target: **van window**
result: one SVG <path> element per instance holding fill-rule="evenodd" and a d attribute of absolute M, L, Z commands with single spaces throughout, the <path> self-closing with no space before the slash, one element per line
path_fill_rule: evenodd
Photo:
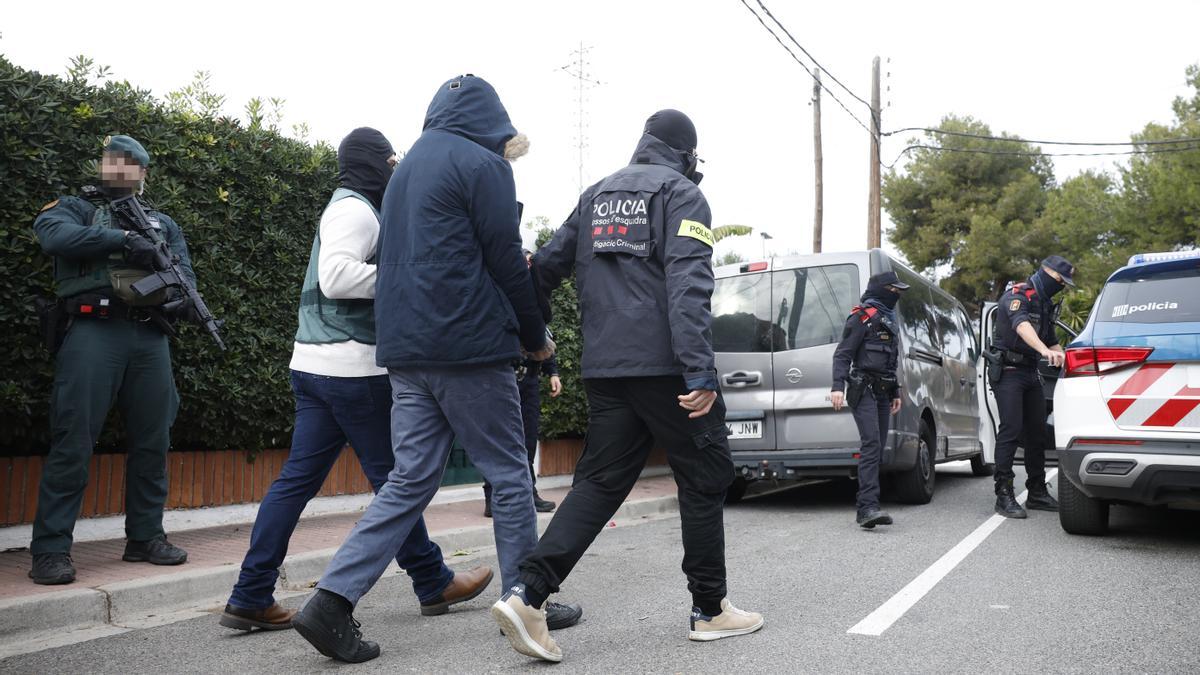
<path fill-rule="evenodd" d="M 774 351 L 785 351 L 839 342 L 848 313 L 860 296 L 858 266 L 853 264 L 841 264 L 774 271 L 773 315 L 774 321 Z"/>
<path fill-rule="evenodd" d="M 909 285 L 910 289 L 900 295 L 899 305 L 901 325 L 904 336 L 909 345 L 922 347 L 928 351 L 935 352 L 939 351 L 934 340 L 936 335 L 935 314 L 930 308 L 932 304 L 927 282 L 913 273 L 897 265 L 894 269 L 901 281 Z"/>
<path fill-rule="evenodd" d="M 966 347 L 963 333 L 956 318 L 957 304 L 953 299 L 939 293 L 931 291 L 933 302 L 931 309 L 933 312 L 942 354 L 946 357 L 955 360 L 963 360 Z"/>
<path fill-rule="evenodd" d="M 712 298 L 712 332 L 713 348 L 715 352 L 770 352 L 772 347 L 770 310 L 771 306 L 769 277 L 767 273 L 717 278 Z"/>
<path fill-rule="evenodd" d="M 963 309 L 960 307 L 956 309 L 956 316 L 964 338 L 967 342 L 966 347 L 969 360 L 973 363 L 978 359 L 979 353 L 979 347 L 975 335 L 974 326 Z"/>
<path fill-rule="evenodd" d="M 1155 323 L 1200 322 L 1200 296 L 1197 292 L 1197 282 L 1200 278 L 1200 270 L 1190 269 L 1158 274 L 1142 278 L 1120 279 L 1109 283 L 1104 287 L 1096 314 L 1096 321 L 1110 323 Z"/>

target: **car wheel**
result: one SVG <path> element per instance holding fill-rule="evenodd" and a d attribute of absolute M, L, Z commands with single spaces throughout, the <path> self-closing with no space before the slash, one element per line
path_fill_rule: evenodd
<path fill-rule="evenodd" d="M 934 492 L 935 476 L 936 478 L 933 432 L 923 419 L 920 423 L 917 460 L 912 468 L 893 477 L 893 493 L 898 502 L 914 504 L 925 504 L 931 501 Z"/>
<path fill-rule="evenodd" d="M 1062 529 L 1070 534 L 1098 536 L 1106 534 L 1108 530 L 1110 503 L 1089 497 L 1065 476 L 1060 476 L 1058 483 L 1059 516 Z"/>
<path fill-rule="evenodd" d="M 748 487 L 748 481 L 742 476 L 736 477 L 727 490 L 725 498 L 725 504 L 736 504 L 742 500 Z"/>
<path fill-rule="evenodd" d="M 982 452 L 975 456 L 971 457 L 970 464 L 972 475 L 977 477 L 992 476 L 995 470 L 995 463 L 985 463 Z"/>

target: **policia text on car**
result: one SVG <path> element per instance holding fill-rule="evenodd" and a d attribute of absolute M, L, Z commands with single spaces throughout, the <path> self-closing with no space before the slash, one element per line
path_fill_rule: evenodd
<path fill-rule="evenodd" d="M 1000 420 L 996 443 L 995 493 L 997 514 L 1011 518 L 1025 518 L 1028 514 L 1015 499 L 1013 463 L 1018 442 L 1022 439 L 1029 494 L 1026 504 L 1030 509 L 1058 511 L 1057 501 L 1049 494 L 1045 481 L 1046 407 L 1041 376 L 1038 371 L 1039 358 L 1045 358 L 1051 367 L 1061 367 L 1065 356 L 1056 336 L 1055 319 L 1058 309 L 1051 299 L 1066 286 L 1073 285 L 1074 267 L 1059 255 L 1045 258 L 1040 269 L 1023 282 L 1010 285 L 999 299 L 992 349 L 985 353 L 989 381 L 994 392 Z"/>
<path fill-rule="evenodd" d="M 167 542 L 161 521 L 167 493 L 166 456 L 178 404 L 167 340 L 177 319 L 204 322 L 219 343 L 218 326 L 195 290 L 195 279 L 183 233 L 170 217 L 137 202 L 151 160 L 145 149 L 128 135 L 107 138 L 100 166 L 101 189 L 84 190 L 84 197 L 64 196 L 45 205 L 33 224 L 42 249 L 53 257 L 56 301 L 39 303 L 44 336 L 56 359 L 51 408 L 51 446 L 40 484 L 31 548 L 34 563 L 29 576 L 40 585 L 70 583 L 76 577 L 70 554 L 74 526 L 86 485 L 88 462 L 109 410 L 116 402 L 127 431 L 125 561 L 170 565 L 186 562 L 187 552 Z"/>
<path fill-rule="evenodd" d="M 897 377 L 899 332 L 894 311 L 901 293 L 910 287 L 901 282 L 895 272 L 889 271 L 871 276 L 859 306 L 854 307 L 846 322 L 842 336 L 834 354 L 831 399 L 834 409 L 839 410 L 848 402 L 862 441 L 858 467 L 857 524 L 868 529 L 881 525 L 890 525 L 894 521 L 890 515 L 880 510 L 880 465 L 891 418 L 900 409 L 899 384 Z"/>

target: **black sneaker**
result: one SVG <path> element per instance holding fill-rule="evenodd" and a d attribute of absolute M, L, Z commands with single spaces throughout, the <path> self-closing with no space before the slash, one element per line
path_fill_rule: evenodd
<path fill-rule="evenodd" d="M 53 585 L 68 584 L 74 582 L 76 577 L 76 572 L 69 554 L 63 553 L 43 553 L 34 555 L 32 567 L 28 575 L 36 584 L 45 585 Z"/>
<path fill-rule="evenodd" d="M 168 566 L 182 564 L 187 561 L 187 552 L 180 548 L 168 542 L 165 534 L 148 541 L 127 541 L 122 560 L 129 562 L 148 562 L 155 565 L 164 565 Z"/>
<path fill-rule="evenodd" d="M 377 643 L 362 639 L 361 624 L 353 618 L 349 601 L 334 593 L 319 588 L 292 619 L 292 627 L 322 654 L 330 658 L 347 663 L 361 663 L 379 657 L 380 651 Z"/>
<path fill-rule="evenodd" d="M 553 512 L 557 506 L 556 502 L 543 499 L 535 491 L 534 496 L 534 502 L 535 510 L 542 513 Z"/>
<path fill-rule="evenodd" d="M 579 605 L 569 605 L 547 601 L 544 605 L 546 616 L 547 625 L 550 630 L 558 630 L 570 627 L 578 623 L 582 617 L 583 611 Z"/>
<path fill-rule="evenodd" d="M 865 529 L 871 529 L 878 525 L 889 525 L 893 524 L 893 520 L 891 516 L 885 512 L 877 508 L 870 508 L 857 511 L 856 521 L 859 526 Z"/>

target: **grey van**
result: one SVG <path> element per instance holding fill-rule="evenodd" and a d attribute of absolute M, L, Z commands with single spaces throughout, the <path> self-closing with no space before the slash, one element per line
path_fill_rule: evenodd
<path fill-rule="evenodd" d="M 993 468 L 982 458 L 977 397 L 979 348 L 970 319 L 959 301 L 878 248 L 869 251 L 796 256 L 717 268 L 712 304 L 712 334 L 717 367 L 728 411 L 727 421 L 736 474 L 727 501 L 739 501 L 752 480 L 788 481 L 817 477 L 855 477 L 860 438 L 848 408 L 836 413 L 831 405 L 832 358 L 846 319 L 871 275 L 891 269 L 912 288 L 902 296 L 897 312 L 902 334 L 899 373 L 903 405 L 893 422 L 883 454 L 884 487 L 890 497 L 908 503 L 928 503 L 934 493 L 935 463 L 969 458 L 975 475 L 990 475 Z"/>

